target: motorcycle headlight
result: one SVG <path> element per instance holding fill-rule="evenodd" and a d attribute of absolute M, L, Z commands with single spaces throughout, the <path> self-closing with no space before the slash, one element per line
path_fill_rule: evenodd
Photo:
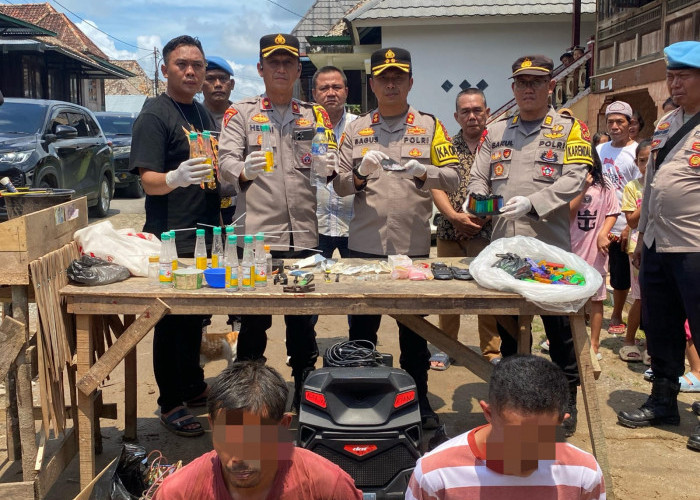
<path fill-rule="evenodd" d="M 113 154 L 115 155 L 128 154 L 130 153 L 130 146 L 119 146 L 113 148 Z"/>
<path fill-rule="evenodd" d="M 34 151 L 33 148 L 32 150 L 20 151 L 16 151 L 10 152 L 0 153 L 0 162 L 3 162 L 13 164 L 18 164 L 26 162 L 30 157 Z"/>

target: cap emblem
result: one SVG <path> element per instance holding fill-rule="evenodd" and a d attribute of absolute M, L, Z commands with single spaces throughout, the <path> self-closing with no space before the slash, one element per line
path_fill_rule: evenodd
<path fill-rule="evenodd" d="M 279 34 L 275 37 L 274 42 L 278 45 L 282 45 L 286 43 L 286 39 L 280 34 Z"/>

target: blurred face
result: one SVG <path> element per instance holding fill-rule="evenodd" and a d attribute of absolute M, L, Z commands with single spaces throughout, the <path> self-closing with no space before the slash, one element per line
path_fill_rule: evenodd
<path fill-rule="evenodd" d="M 412 88 L 413 80 L 407 73 L 397 68 L 388 68 L 378 75 L 374 76 L 370 79 L 370 86 L 375 95 L 380 106 L 406 106 L 408 94 Z"/>
<path fill-rule="evenodd" d="M 210 417 L 210 422 L 213 432 L 212 436 L 213 446 L 221 462 L 223 475 L 229 489 L 243 489 L 266 488 L 274 479 L 279 462 L 290 460 L 293 447 L 293 438 L 287 429 L 278 422 L 240 410 L 226 411 L 218 411 L 213 421 Z"/>
<path fill-rule="evenodd" d="M 268 95 L 278 93 L 288 94 L 292 92 L 294 84 L 301 74 L 301 65 L 298 58 L 293 56 L 285 51 L 278 50 L 268 57 L 263 59 L 262 63 L 258 62 L 258 73 L 263 78 Z"/>
<path fill-rule="evenodd" d="M 617 147 L 624 146 L 629 141 L 630 133 L 629 129 L 630 127 L 630 121 L 626 116 L 618 113 L 613 113 L 606 116 L 607 131 L 611 138 L 613 145 Z"/>
<path fill-rule="evenodd" d="M 195 46 L 191 45 L 180 45 L 169 54 L 168 61 L 161 66 L 162 75 L 167 79 L 167 90 L 169 95 L 175 99 L 183 102 L 187 102 L 191 101 L 196 93 L 200 91 L 204 80 L 206 64 L 203 53 Z"/>
<path fill-rule="evenodd" d="M 646 146 L 648 147 L 641 148 L 636 159 L 636 163 L 643 176 L 646 172 L 646 167 L 649 159 L 651 150 L 651 146 Z"/>
<path fill-rule="evenodd" d="M 487 443 L 486 454 L 489 467 L 497 470 L 501 468 L 504 474 L 515 475 L 528 475 L 538 467 L 538 460 L 555 460 L 556 452 L 556 429 L 562 422 L 557 411 L 543 414 L 524 415 L 514 410 L 505 409 L 500 412 L 484 412 L 491 425 L 491 433 Z"/>
<path fill-rule="evenodd" d="M 553 89 L 556 82 L 545 76 L 525 75 L 515 77 L 512 87 L 516 102 L 518 104 L 522 118 L 526 120 L 535 119 L 542 117 L 546 114 L 548 107 L 548 98 L 549 92 Z"/>
<path fill-rule="evenodd" d="M 683 107 L 685 111 L 696 112 L 700 106 L 700 69 L 683 69 L 681 70 L 667 70 L 667 84 L 669 92 L 674 103 L 678 106 Z"/>
<path fill-rule="evenodd" d="M 341 115 L 347 99 L 348 93 L 348 88 L 344 83 L 342 75 L 336 71 L 332 71 L 319 74 L 316 81 L 316 85 L 312 92 L 315 102 L 323 106 L 328 113 L 336 116 Z"/>
<path fill-rule="evenodd" d="M 573 59 L 576 60 L 577 60 L 583 56 L 583 51 L 579 50 L 581 49 L 577 49 L 573 51 Z"/>
<path fill-rule="evenodd" d="M 568 67 L 569 66 L 574 62 L 574 58 L 571 56 L 565 56 L 560 59 L 562 63 L 563 64 Z"/>
<path fill-rule="evenodd" d="M 230 94 L 234 87 L 234 81 L 228 73 L 222 70 L 208 70 L 202 87 L 205 103 L 210 103 L 214 105 L 227 105 Z"/>
<path fill-rule="evenodd" d="M 490 110 L 485 105 L 484 100 L 479 94 L 466 94 L 460 96 L 457 102 L 457 109 L 454 115 L 455 119 L 459 124 L 465 139 L 474 140 L 478 139 L 481 135 L 486 125 Z"/>
<path fill-rule="evenodd" d="M 637 119 L 633 117 L 630 121 L 629 128 L 629 133 L 630 139 L 634 140 L 638 137 L 640 126 L 639 128 L 639 123 Z"/>

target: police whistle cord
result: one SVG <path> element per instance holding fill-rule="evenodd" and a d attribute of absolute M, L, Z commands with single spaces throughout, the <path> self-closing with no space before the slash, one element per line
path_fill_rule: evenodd
<path fill-rule="evenodd" d="M 328 348 L 325 354 L 325 358 L 328 366 L 337 367 L 356 367 L 379 366 L 383 364 L 383 359 L 381 354 L 375 350 L 375 346 L 372 342 L 365 340 L 357 340 L 355 341 L 347 341 L 337 343 Z"/>

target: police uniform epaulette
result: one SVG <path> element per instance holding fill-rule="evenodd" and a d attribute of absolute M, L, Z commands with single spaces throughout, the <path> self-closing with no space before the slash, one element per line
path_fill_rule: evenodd
<path fill-rule="evenodd" d="M 244 98 L 230 105 L 231 108 L 231 106 L 235 108 L 240 104 L 252 104 L 256 102 L 260 99 L 261 99 L 261 96 L 257 95 L 259 96 L 256 96 Z"/>
<path fill-rule="evenodd" d="M 371 114 L 374 110 L 374 109 L 367 111 L 358 115 L 358 118 L 366 116 Z"/>
<path fill-rule="evenodd" d="M 505 115 L 494 122 L 495 123 L 501 122 L 503 121 L 507 121 L 511 120 L 514 116 L 519 116 L 518 114 L 514 114 L 512 115 Z"/>

